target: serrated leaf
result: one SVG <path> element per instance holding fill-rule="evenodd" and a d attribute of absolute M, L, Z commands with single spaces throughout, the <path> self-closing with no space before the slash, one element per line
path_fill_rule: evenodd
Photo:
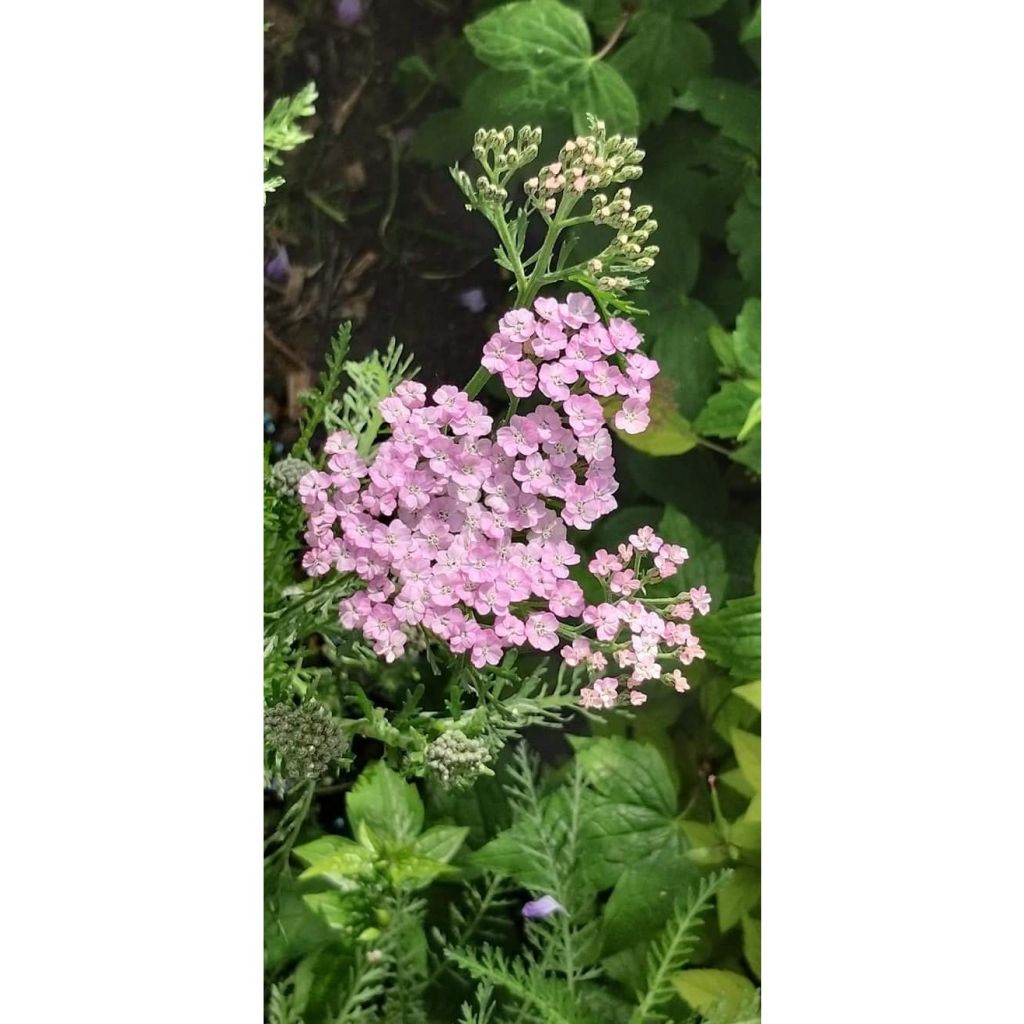
<path fill-rule="evenodd" d="M 750 798 L 754 795 L 754 791 L 749 782 L 739 768 L 735 768 L 722 772 L 718 777 L 719 781 L 727 785 L 741 795 Z"/>
<path fill-rule="evenodd" d="M 755 792 L 761 790 L 761 738 L 754 734 L 735 728 L 731 732 L 730 737 L 740 770 Z"/>
<path fill-rule="evenodd" d="M 729 79 L 707 77 L 693 80 L 684 94 L 676 102 L 675 106 L 688 111 L 698 111 L 705 120 L 719 128 L 724 135 L 755 153 L 760 151 L 760 97 L 756 90 Z"/>
<path fill-rule="evenodd" d="M 729 669 L 732 676 L 742 681 L 760 678 L 761 622 L 760 595 L 753 595 L 730 601 L 700 623 L 699 634 L 703 648 L 713 660 Z"/>
<path fill-rule="evenodd" d="M 443 874 L 455 871 L 445 862 L 409 853 L 400 855 L 389 861 L 387 868 L 388 874 L 393 884 L 413 889 L 421 888 Z"/>
<path fill-rule="evenodd" d="M 751 407 L 745 420 L 737 436 L 737 440 L 742 441 L 748 437 L 756 427 L 760 426 L 761 418 L 761 398 L 759 394 Z"/>
<path fill-rule="evenodd" d="M 737 264 L 744 280 L 756 291 L 760 292 L 761 276 L 761 215 L 760 182 L 758 178 L 747 185 L 744 192 L 736 202 L 733 211 L 726 224 L 726 237 L 729 250 L 737 257 Z"/>
<path fill-rule="evenodd" d="M 696 864 L 679 850 L 662 850 L 626 868 L 616 883 L 602 914 L 602 955 L 607 956 L 649 940 L 655 936 L 667 920 L 675 906 L 701 874 Z"/>
<path fill-rule="evenodd" d="M 323 836 L 313 841 L 295 848 L 292 853 L 308 867 L 299 876 L 301 880 L 321 878 L 344 890 L 349 890 L 358 887 L 357 879 L 368 877 L 373 872 L 374 854 L 364 846 L 339 836 Z"/>
<path fill-rule="evenodd" d="M 357 924 L 362 924 L 365 914 L 364 903 L 362 897 L 354 897 L 352 894 L 338 891 L 319 892 L 303 894 L 302 898 L 306 905 L 333 930 L 345 931 Z"/>
<path fill-rule="evenodd" d="M 424 806 L 415 785 L 407 783 L 383 762 L 377 761 L 363 771 L 346 800 L 347 815 L 354 830 L 363 822 L 376 836 L 402 843 L 410 843 L 421 833 L 424 820 Z"/>
<path fill-rule="evenodd" d="M 693 78 L 706 75 L 712 64 L 712 46 L 707 34 L 689 21 L 680 20 L 680 12 L 642 8 L 631 22 L 632 34 L 610 57 L 610 62 L 633 88 L 644 125 L 663 121 L 671 111 L 674 96 L 683 90 Z"/>
<path fill-rule="evenodd" d="M 579 13 L 554 0 L 521 0 L 495 8 L 465 27 L 465 33 L 477 57 L 493 68 L 504 71 L 530 71 L 543 76 L 556 79 L 577 70 L 579 62 L 591 56 L 591 37 L 585 21 Z"/>
<path fill-rule="evenodd" d="M 570 81 L 569 91 L 574 130 L 577 134 L 589 134 L 587 115 L 591 114 L 605 121 L 609 134 L 636 135 L 639 124 L 639 111 L 636 98 L 629 84 L 615 67 L 602 61 L 589 60 L 578 75 Z"/>
<path fill-rule="evenodd" d="M 707 1017 L 713 1014 L 726 1016 L 736 1013 L 756 995 L 756 989 L 748 979 L 734 972 L 714 969 L 687 969 L 673 976 L 673 984 L 681 996 L 691 1007 Z"/>
<path fill-rule="evenodd" d="M 646 807 L 670 818 L 676 811 L 676 785 L 663 758 L 654 746 L 618 737 L 602 738 L 569 736 L 569 740 L 575 751 L 586 781 L 599 793 L 614 801 Z"/>
<path fill-rule="evenodd" d="M 448 863 L 456 854 L 465 840 L 469 832 L 468 826 L 437 825 L 430 828 L 421 834 L 413 845 L 413 851 L 419 856 L 433 859 L 442 863 Z"/>
<path fill-rule="evenodd" d="M 759 409 L 759 396 L 753 387 L 745 381 L 731 381 L 726 383 L 710 399 L 694 423 L 695 430 L 704 435 L 726 438 L 736 438 L 744 428 L 750 416 L 753 406 L 757 403 Z"/>

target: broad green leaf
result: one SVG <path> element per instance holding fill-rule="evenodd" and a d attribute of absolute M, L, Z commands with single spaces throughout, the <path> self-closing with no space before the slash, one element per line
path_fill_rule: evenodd
<path fill-rule="evenodd" d="M 521 0 L 494 9 L 466 26 L 465 33 L 478 58 L 495 69 L 506 71 L 530 71 L 555 79 L 570 73 L 578 67 L 579 62 L 591 56 L 591 37 L 585 21 L 578 12 L 554 0 Z"/>
<path fill-rule="evenodd" d="M 306 905 L 334 931 L 350 932 L 354 929 L 362 930 L 366 922 L 366 903 L 363 895 L 337 891 L 337 890 L 303 894 L 302 898 Z"/>
<path fill-rule="evenodd" d="M 414 784 L 407 783 L 383 762 L 379 761 L 372 764 L 361 774 L 346 801 L 347 814 L 354 831 L 363 821 L 375 835 L 386 839 L 408 843 L 415 839 L 422 830 L 424 819 L 423 803 Z"/>
<path fill-rule="evenodd" d="M 742 923 L 743 945 L 744 955 L 754 974 L 760 979 L 761 975 L 761 920 L 744 916 Z"/>
<path fill-rule="evenodd" d="M 748 184 L 744 192 L 738 199 L 726 224 L 726 237 L 729 250 L 737 257 L 737 263 L 742 277 L 756 292 L 760 292 L 761 282 L 761 214 L 760 181 L 756 179 Z"/>
<path fill-rule="evenodd" d="M 421 888 L 443 874 L 450 873 L 455 870 L 442 861 L 409 853 L 400 855 L 388 862 L 387 870 L 391 881 L 396 885 L 414 889 Z"/>
<path fill-rule="evenodd" d="M 744 371 L 752 377 L 759 379 L 761 372 L 761 304 L 759 299 L 752 298 L 747 300 L 737 318 L 736 327 L 733 336 L 737 358 Z"/>
<path fill-rule="evenodd" d="M 537 891 L 542 890 L 547 882 L 547 874 L 530 845 L 521 825 L 504 831 L 470 855 L 469 860 L 473 866 L 500 876 L 513 879 L 524 888 Z"/>
<path fill-rule="evenodd" d="M 759 542 L 754 562 L 753 575 L 753 589 L 756 594 L 760 594 L 761 590 L 761 546 Z"/>
<path fill-rule="evenodd" d="M 446 825 L 438 825 L 430 828 L 421 834 L 413 846 L 413 852 L 419 856 L 432 859 L 444 863 L 448 863 L 458 851 L 469 833 L 469 827 Z"/>
<path fill-rule="evenodd" d="M 727 785 L 741 795 L 749 798 L 753 797 L 754 791 L 746 777 L 739 768 L 734 768 L 720 773 L 718 777 L 719 781 Z"/>
<path fill-rule="evenodd" d="M 750 42 L 761 37 L 761 5 L 759 4 L 756 11 L 748 20 L 741 31 L 739 38 L 741 42 Z"/>
<path fill-rule="evenodd" d="M 742 441 L 761 423 L 761 398 L 759 394 L 751 407 L 745 420 L 737 436 L 738 440 Z"/>
<path fill-rule="evenodd" d="M 374 854 L 364 846 L 339 836 L 322 836 L 316 840 L 294 849 L 293 854 L 308 867 L 299 877 L 303 880 L 320 877 L 345 891 L 358 887 L 357 879 L 368 877 L 373 873 Z"/>
<path fill-rule="evenodd" d="M 732 729 L 731 734 L 731 741 L 741 772 L 756 792 L 761 789 L 761 737 L 739 729 Z"/>
<path fill-rule="evenodd" d="M 734 688 L 733 693 L 751 705 L 759 711 L 761 710 L 761 681 L 757 680 L 752 682 L 741 685 Z"/>
<path fill-rule="evenodd" d="M 753 431 L 749 439 L 738 449 L 732 453 L 733 460 L 760 474 L 761 470 L 761 433 L 759 424 Z"/>
<path fill-rule="evenodd" d="M 632 35 L 611 54 L 610 62 L 633 88 L 639 107 L 642 124 L 662 122 L 671 111 L 674 98 L 694 78 L 706 75 L 712 65 L 712 46 L 707 34 L 690 22 L 677 10 L 656 10 L 645 5 L 637 13 L 631 23 Z"/>
<path fill-rule="evenodd" d="M 676 384 L 676 401 L 681 415 L 685 417 L 696 416 L 716 389 L 718 382 L 718 365 L 713 351 L 707 343 L 709 329 L 717 324 L 713 313 L 696 300 L 674 297 L 668 303 L 652 309 L 647 331 L 652 357 L 659 361 L 662 376 Z"/>
<path fill-rule="evenodd" d="M 611 399 L 604 407 L 606 416 L 613 431 L 625 444 L 648 455 L 663 457 L 684 454 L 696 446 L 700 439 L 687 420 L 681 416 L 676 405 L 674 383 L 661 373 L 654 379 L 649 407 L 650 422 L 642 433 L 631 434 L 620 431 L 614 424 L 614 413 L 621 407 L 622 398 Z"/>
<path fill-rule="evenodd" d="M 602 914 L 602 955 L 610 955 L 653 938 L 663 926 L 677 902 L 700 876 L 700 869 L 679 850 L 662 850 L 626 868 L 616 883 Z"/>
<path fill-rule="evenodd" d="M 759 791 L 753 795 L 750 805 L 744 813 L 742 820 L 747 823 L 753 823 L 760 824 L 761 820 L 761 792 Z"/>
<path fill-rule="evenodd" d="M 724 6 L 726 0 L 659 0 L 661 6 L 665 6 L 677 11 L 680 16 L 693 18 L 707 16 L 717 11 Z"/>
<path fill-rule="evenodd" d="M 312 911 L 297 891 L 297 883 L 293 876 L 285 874 L 281 879 L 274 906 L 265 906 L 264 921 L 264 946 L 265 966 L 268 971 L 276 971 L 279 967 L 331 942 L 335 939 L 322 918 Z"/>
<path fill-rule="evenodd" d="M 605 121 L 609 134 L 636 135 L 639 123 L 639 112 L 636 99 L 630 86 L 620 73 L 608 63 L 590 59 L 569 83 L 569 91 L 574 131 L 578 134 L 589 134 L 587 115 L 591 114 Z"/>
<path fill-rule="evenodd" d="M 719 928 L 723 932 L 739 924 L 743 916 L 756 908 L 760 901 L 761 887 L 759 871 L 751 867 L 737 866 L 716 893 Z"/>
<path fill-rule="evenodd" d="M 659 850 L 674 849 L 682 851 L 682 836 L 678 827 L 662 813 L 640 805 L 618 802 L 590 793 L 584 803 L 580 839 L 580 873 L 584 881 L 598 891 L 612 886 L 627 867 Z"/>
<path fill-rule="evenodd" d="M 652 746 L 618 737 L 600 738 L 569 736 L 569 740 L 575 750 L 587 783 L 599 793 L 614 801 L 646 807 L 667 817 L 675 814 L 677 802 L 675 783 L 661 754 Z"/>
<path fill-rule="evenodd" d="M 761 622 L 760 595 L 753 595 L 730 601 L 701 622 L 696 630 L 707 653 L 713 660 L 729 669 L 732 676 L 742 682 L 760 678 Z"/>
<path fill-rule="evenodd" d="M 723 549 L 719 543 L 705 536 L 691 520 L 676 508 L 669 506 L 666 510 L 657 528 L 658 535 L 668 542 L 686 547 L 690 556 L 675 576 L 648 589 L 660 596 L 669 596 L 694 587 L 706 586 L 712 598 L 712 610 L 722 601 L 728 585 L 728 577 Z M 703 640 L 707 624 L 712 621 L 709 617 L 694 623 L 694 632 Z"/>
<path fill-rule="evenodd" d="M 682 998 L 693 1008 L 705 1016 L 735 1014 L 756 995 L 756 989 L 747 978 L 734 972 L 714 969 L 687 969 L 673 976 L 673 983 Z"/>
<path fill-rule="evenodd" d="M 697 78 L 691 82 L 687 90 L 675 103 L 680 109 L 699 112 L 705 120 L 719 128 L 725 136 L 756 153 L 760 147 L 760 97 L 757 90 L 725 78 Z"/>
<path fill-rule="evenodd" d="M 755 851 L 761 849 L 761 821 L 747 821 L 744 817 L 730 824 L 729 831 L 729 841 L 743 850 Z"/>
<path fill-rule="evenodd" d="M 695 430 L 704 435 L 726 438 L 736 438 L 744 428 L 754 405 L 760 401 L 757 391 L 747 381 L 731 381 L 724 384 L 718 392 L 712 396 L 694 423 Z"/>

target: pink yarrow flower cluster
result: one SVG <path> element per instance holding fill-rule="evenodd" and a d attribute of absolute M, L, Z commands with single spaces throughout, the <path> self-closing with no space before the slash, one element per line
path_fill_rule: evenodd
<path fill-rule="evenodd" d="M 567 663 L 604 672 L 603 646 L 630 675 L 625 685 L 631 704 L 642 703 L 634 686 L 660 676 L 659 647 L 677 650 L 682 663 L 704 655 L 684 622 L 663 619 L 640 601 L 628 600 L 654 578 L 667 578 L 686 557 L 686 550 L 662 544 L 651 532 L 613 556 L 601 551 L 589 566 L 615 600 L 590 608 L 570 569 L 582 560 L 569 538 L 568 529 L 586 530 L 617 507 L 612 445 L 600 399 L 618 394 L 625 398 L 614 420 L 619 430 L 642 431 L 657 363 L 635 351 L 643 339 L 630 322 L 614 318 L 604 326 L 589 296 L 573 294 L 564 303 L 540 297 L 533 308 L 506 312 L 484 350 L 482 365 L 501 376 L 514 396 L 540 399 L 533 409 L 497 425 L 484 405 L 451 385 L 428 394 L 423 384 L 407 380 L 378 405 L 391 434 L 368 460 L 357 452 L 356 439 L 345 431 L 332 434 L 326 443 L 327 467 L 304 475 L 297 490 L 307 513 L 305 569 L 312 577 L 335 571 L 357 574 L 366 586 L 338 606 L 343 626 L 359 630 L 386 662 L 400 657 L 415 630 L 424 628 L 480 668 L 499 663 L 508 649 L 524 646 L 548 653 L 572 636 Z M 608 707 L 621 700 L 607 677 L 581 692 L 586 707 Z M 654 569 L 641 574 L 639 561 L 630 568 L 633 549 L 654 554 Z M 684 608 L 706 610 L 703 597 L 690 595 L 672 614 L 682 620 Z M 624 622 L 636 638 L 630 646 L 612 643 Z M 582 632 L 595 631 L 593 648 Z"/>

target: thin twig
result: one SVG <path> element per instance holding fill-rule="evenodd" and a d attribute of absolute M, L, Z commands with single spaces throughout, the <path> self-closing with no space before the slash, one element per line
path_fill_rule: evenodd
<path fill-rule="evenodd" d="M 601 60 L 614 48 L 622 34 L 635 12 L 630 9 L 625 9 L 622 14 L 619 21 L 605 43 L 601 48 L 594 56 L 594 60 Z"/>

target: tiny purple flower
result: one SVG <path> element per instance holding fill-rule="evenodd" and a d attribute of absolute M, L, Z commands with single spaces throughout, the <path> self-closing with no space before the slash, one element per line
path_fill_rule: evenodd
<path fill-rule="evenodd" d="M 544 919 L 559 911 L 564 912 L 565 908 L 553 897 L 549 895 L 545 895 L 536 900 L 530 901 L 523 905 L 521 913 L 523 917 L 531 920 Z"/>
<path fill-rule="evenodd" d="M 457 297 L 459 304 L 471 313 L 477 314 L 483 312 L 487 304 L 485 295 L 482 289 L 478 288 L 471 288 L 459 293 Z"/>
<path fill-rule="evenodd" d="M 280 283 L 287 280 L 291 269 L 287 249 L 282 245 L 277 245 L 275 253 L 265 264 L 265 275 L 267 279 L 276 283 Z"/>
<path fill-rule="evenodd" d="M 338 22 L 345 27 L 352 27 L 360 21 L 363 15 L 363 7 L 362 0 L 339 0 L 335 5 L 335 12 Z"/>

